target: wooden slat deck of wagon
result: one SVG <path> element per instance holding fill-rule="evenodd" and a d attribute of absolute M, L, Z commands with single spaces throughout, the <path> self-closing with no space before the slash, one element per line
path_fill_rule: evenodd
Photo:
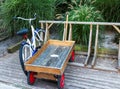
<path fill-rule="evenodd" d="M 25 63 L 25 70 L 39 73 L 43 73 L 50 74 L 59 75 L 63 74 L 64 71 L 71 56 L 72 52 L 74 48 L 74 43 L 76 42 L 72 41 L 64 41 L 54 40 L 51 40 L 47 41 L 39 51 L 31 58 Z"/>

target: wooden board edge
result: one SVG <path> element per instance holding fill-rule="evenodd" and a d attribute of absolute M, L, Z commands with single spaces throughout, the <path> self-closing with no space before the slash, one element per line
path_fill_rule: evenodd
<path fill-rule="evenodd" d="M 30 58 L 26 63 L 25 61 L 25 65 L 28 64 L 32 64 L 35 59 L 46 49 L 49 43 L 49 41 L 45 43 L 43 47 L 42 45 L 42 47 L 39 51 L 38 49 L 38 53 L 37 51 L 36 54 Z"/>
<path fill-rule="evenodd" d="M 37 73 L 37 75 L 35 75 L 35 77 L 41 79 L 45 79 L 50 80 L 57 81 L 57 78 L 54 77 L 56 76 L 52 74 L 42 73 Z"/>
<path fill-rule="evenodd" d="M 40 67 L 36 66 L 26 65 L 25 68 L 25 70 L 34 72 L 41 73 L 53 74 L 60 75 L 61 74 L 60 69 L 54 68 L 42 67 L 38 66 Z"/>

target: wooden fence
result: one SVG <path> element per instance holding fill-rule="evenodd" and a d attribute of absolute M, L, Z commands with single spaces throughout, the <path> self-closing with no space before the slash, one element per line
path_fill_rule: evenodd
<path fill-rule="evenodd" d="M 96 27 L 96 35 L 95 40 L 94 53 L 92 62 L 91 66 L 92 64 L 92 67 L 95 65 L 97 53 L 98 40 L 99 28 L 100 25 L 104 25 L 105 26 L 106 25 L 113 26 L 115 30 L 119 33 L 120 33 L 120 30 L 118 26 L 120 26 L 120 23 L 114 23 L 110 22 L 112 23 L 104 22 L 82 22 L 72 21 L 68 21 L 68 19 L 65 21 L 39 21 L 40 24 L 41 22 L 41 26 L 43 29 L 43 24 L 45 24 L 46 28 L 45 43 L 48 39 L 47 38 L 50 27 L 54 24 L 64 24 L 63 40 L 63 41 L 70 40 L 72 40 L 72 25 L 77 24 L 82 25 L 80 24 L 86 25 L 90 25 L 90 30 L 89 41 L 88 48 L 87 57 L 84 64 L 86 66 L 88 63 L 88 61 L 90 57 L 91 50 L 92 36 L 93 25 L 97 26 Z M 120 40 L 119 42 L 118 57 L 118 65 L 120 69 Z M 69 31 L 68 40 L 67 38 L 67 31 L 68 33 L 67 29 L 69 25 Z"/>

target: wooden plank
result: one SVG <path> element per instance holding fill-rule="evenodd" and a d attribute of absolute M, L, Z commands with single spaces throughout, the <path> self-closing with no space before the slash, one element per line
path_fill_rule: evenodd
<path fill-rule="evenodd" d="M 71 46 L 76 42 L 74 41 L 66 41 L 54 40 L 49 40 L 49 43 L 54 45 L 63 46 Z"/>
<path fill-rule="evenodd" d="M 120 30 L 117 26 L 113 25 L 112 25 L 119 34 L 120 32 Z"/>
<path fill-rule="evenodd" d="M 59 62 L 56 63 L 56 67 L 61 68 L 62 68 L 63 65 L 65 61 L 69 55 L 69 53 L 71 49 L 71 47 L 67 47 L 66 51 L 65 49 L 64 52 L 60 54 L 61 59 L 60 57 Z"/>
<path fill-rule="evenodd" d="M 71 50 L 70 51 L 70 52 L 65 61 L 63 65 L 62 66 L 61 73 L 62 75 L 66 67 L 71 56 L 73 49 L 74 51 L 74 45 Z"/>
<path fill-rule="evenodd" d="M 90 28 L 90 32 L 89 39 L 88 52 L 87 57 L 84 64 L 86 67 L 90 56 L 91 50 L 92 38 L 92 28 L 93 28 L 91 23 Z"/>
<path fill-rule="evenodd" d="M 99 24 L 100 25 L 115 25 L 120 26 L 120 23 L 116 23 L 108 22 L 86 22 L 74 21 L 68 21 L 68 24 L 82 24 L 91 25 L 89 24 L 95 25 Z M 63 24 L 67 22 L 65 21 L 55 21 L 45 20 L 47 21 L 40 20 L 39 23 L 42 23 L 40 22 L 45 23 L 47 22 L 48 23 L 52 23 Z"/>
<path fill-rule="evenodd" d="M 58 47 L 58 49 L 52 54 L 58 55 L 58 57 L 50 57 L 50 60 L 47 62 L 50 63 L 50 66 L 60 68 L 62 64 L 64 61 L 65 60 L 67 59 L 65 59 L 70 49 L 70 47 L 64 47 L 66 48 L 62 47 Z M 58 65 L 59 64 L 61 65 Z"/>
<path fill-rule="evenodd" d="M 8 47 L 7 49 L 8 53 L 12 53 L 16 51 L 20 48 L 20 44 L 23 42 L 21 41 L 17 43 L 12 46 Z"/>
<path fill-rule="evenodd" d="M 97 54 L 97 50 L 98 40 L 99 29 L 99 25 L 98 24 L 96 30 L 96 34 L 95 45 L 94 50 L 94 54 L 92 62 L 92 69 L 94 67 L 96 59 Z"/>
<path fill-rule="evenodd" d="M 40 72 L 45 73 L 52 74 L 61 75 L 61 73 L 60 69 L 54 68 L 43 66 L 34 66 L 30 64 L 26 64 L 25 69 L 25 70 L 30 71 L 37 72 L 42 73 Z"/>
<path fill-rule="evenodd" d="M 51 74 L 41 73 L 37 73 L 37 75 L 35 75 L 36 78 L 45 79 L 57 81 L 57 78 L 55 78 L 55 75 Z"/>
<path fill-rule="evenodd" d="M 65 59 L 63 58 L 66 58 L 67 54 L 68 54 L 70 47 L 58 46 L 54 46 L 51 50 L 50 48 L 51 51 L 50 52 L 46 49 L 36 60 L 31 64 L 35 65 L 44 66 L 55 67 L 59 68 L 60 67 L 56 65 L 59 63 L 62 63 Z M 51 55 L 56 55 L 59 57 L 51 57 Z M 63 64 L 59 64 L 61 65 Z"/>
<path fill-rule="evenodd" d="M 48 27 L 48 31 L 50 28 L 53 24 L 52 22 Z"/>
<path fill-rule="evenodd" d="M 71 47 L 67 46 L 69 47 L 65 46 L 67 47 L 61 46 L 57 46 L 49 45 L 44 52 L 31 64 L 38 66 L 36 65 L 43 66 L 47 66 L 57 68 L 61 68 L 61 67 L 64 62 L 65 59 L 66 61 L 66 57 L 67 57 Z M 51 55 L 56 55 L 59 57 L 51 57 Z M 52 48 L 48 50 L 48 48 L 51 48 L 49 46 L 54 46 Z"/>
<path fill-rule="evenodd" d="M 119 39 L 119 44 L 118 55 L 118 68 L 120 71 L 120 37 Z"/>
<path fill-rule="evenodd" d="M 47 63 L 50 56 L 54 51 L 55 49 L 56 51 L 57 47 L 58 46 L 48 45 L 44 51 L 44 52 L 41 53 L 32 64 L 34 65 L 38 65 L 45 66 L 46 62 Z"/>

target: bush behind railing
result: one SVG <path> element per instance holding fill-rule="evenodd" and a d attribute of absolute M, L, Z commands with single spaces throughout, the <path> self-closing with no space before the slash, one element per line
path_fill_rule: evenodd
<path fill-rule="evenodd" d="M 37 14 L 38 19 L 34 22 L 34 25 L 38 25 L 38 20 L 43 19 L 41 20 L 46 20 L 50 19 L 49 20 L 54 18 L 54 9 L 55 0 L 5 0 L 5 2 L 1 5 L 0 10 L 1 10 L 0 15 L 0 19 L 3 19 L 3 21 L 4 22 L 0 23 L 2 27 L 3 28 L 9 31 L 9 34 L 12 35 L 15 33 L 15 30 L 18 30 L 23 27 L 28 27 L 28 25 L 29 27 L 28 22 L 19 20 L 18 22 L 18 20 L 14 21 L 13 18 L 14 16 L 18 16 L 26 18 L 30 18 L 33 17 L 34 13 L 38 13 Z"/>

